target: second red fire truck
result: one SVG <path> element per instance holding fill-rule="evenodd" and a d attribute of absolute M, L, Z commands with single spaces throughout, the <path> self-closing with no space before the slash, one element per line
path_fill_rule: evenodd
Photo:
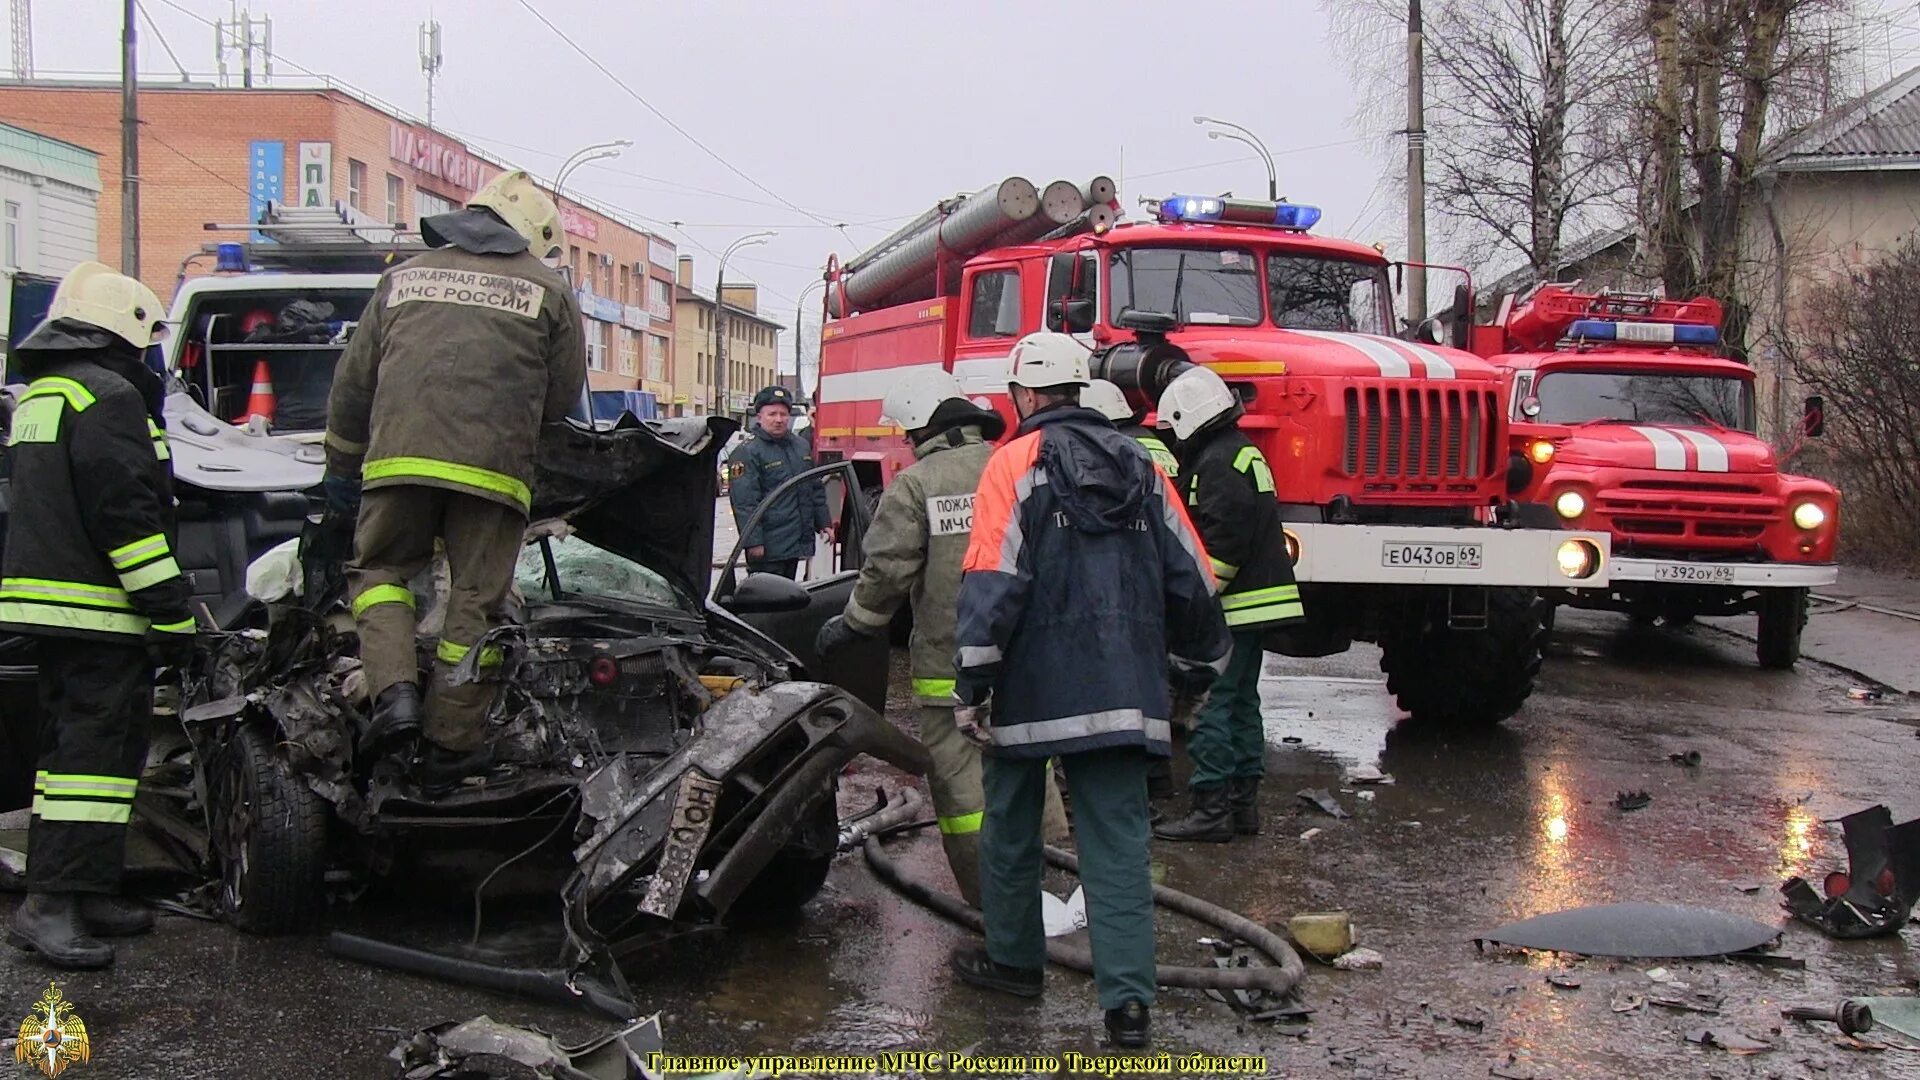
<path fill-rule="evenodd" d="M 902 372 L 929 366 L 947 369 L 976 400 L 1007 410 L 1008 352 L 1021 336 L 1044 328 L 1074 335 L 1091 349 L 1094 375 L 1114 381 L 1138 407 L 1151 408 L 1170 379 L 1193 363 L 1217 370 L 1247 404 L 1242 426 L 1271 463 L 1311 621 L 1289 651 L 1326 656 L 1360 639 L 1379 643 L 1388 684 L 1403 709 L 1422 719 L 1459 724 L 1493 723 L 1514 714 L 1531 691 L 1540 662 L 1546 606 L 1538 590 L 1571 584 L 1607 585 L 1609 542 L 1604 530 L 1523 527 L 1512 510 L 1506 385 L 1494 367 L 1464 349 L 1470 297 L 1464 288 L 1455 301 L 1452 346 L 1394 337 L 1394 267 L 1376 248 L 1311 234 L 1320 212 L 1303 204 L 1178 195 L 1150 204 L 1151 222 L 1115 225 L 1111 183 L 1033 185 L 1016 178 L 972 196 L 948 201 L 846 265 L 830 264 L 815 442 L 822 460 L 851 459 L 875 489 L 913 459 L 902 433 L 881 421 L 880 400 Z"/>

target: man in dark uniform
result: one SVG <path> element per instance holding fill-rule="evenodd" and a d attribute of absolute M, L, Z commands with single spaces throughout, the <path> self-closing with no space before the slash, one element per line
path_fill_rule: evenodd
<path fill-rule="evenodd" d="M 512 170 L 489 182 L 463 210 L 424 219 L 421 232 L 433 249 L 383 274 L 339 366 L 330 398 L 327 435 L 329 512 L 345 518 L 359 504 L 348 582 L 374 714 L 361 748 L 369 753 L 425 728 L 427 743 L 417 777 L 428 788 L 451 785 L 491 764 L 486 717 L 494 686 L 485 680 L 454 687 L 448 677 L 490 627 L 511 584 L 527 523 L 539 426 L 563 418 L 580 400 L 586 368 L 578 303 L 564 279 L 542 261 L 562 242 L 559 210 L 523 171 Z M 436 539 L 444 544 L 451 581 L 430 689 L 422 708 L 411 579 L 432 562 Z M 490 649 L 476 663 L 483 671 L 502 662 Z"/>
<path fill-rule="evenodd" d="M 38 638 L 40 751 L 29 839 L 28 897 L 15 914 L 8 940 L 64 968 L 100 968 L 113 962 L 114 950 L 96 937 L 138 934 L 152 927 L 152 913 L 117 896 L 124 862 L 125 831 L 146 756 L 155 660 L 175 664 L 190 656 L 195 626 L 187 608 L 190 591 L 173 554 L 175 522 L 165 440 L 157 423 L 163 387 L 142 360 L 163 313 L 159 299 L 139 282 L 96 263 L 82 263 L 61 282 L 43 323 L 15 349 L 16 370 L 31 381 L 16 410 L 4 459 L 11 504 L 0 582 L 0 629 Z"/>
<path fill-rule="evenodd" d="M 748 573 L 767 572 L 793 578 L 801 561 L 814 555 L 816 535 L 831 527 L 823 485 L 812 483 L 797 486 L 770 506 L 757 527 L 747 533 L 749 521 L 765 499 L 790 478 L 814 466 L 807 442 L 791 431 L 791 392 L 778 384 L 761 389 L 754 398 L 755 428 L 729 457 L 729 497 L 745 546 Z"/>

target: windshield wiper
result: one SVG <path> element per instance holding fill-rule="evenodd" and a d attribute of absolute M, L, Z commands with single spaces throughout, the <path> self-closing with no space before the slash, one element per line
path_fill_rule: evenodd
<path fill-rule="evenodd" d="M 1633 424 L 1638 423 L 1638 419 L 1632 419 L 1609 416 L 1601 416 L 1574 423 L 1573 427 L 1582 427 L 1606 424 Z"/>

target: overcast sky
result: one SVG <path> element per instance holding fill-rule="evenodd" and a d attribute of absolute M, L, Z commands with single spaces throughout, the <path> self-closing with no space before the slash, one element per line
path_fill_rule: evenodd
<path fill-rule="evenodd" d="M 687 0 L 646 3 L 560 0 L 249 0 L 253 15 L 271 15 L 278 85 L 300 85 L 302 69 L 328 74 L 418 116 L 426 112 L 416 27 L 432 13 L 442 23 L 445 59 L 436 94 L 436 126 L 545 177 L 579 146 L 622 137 L 636 143 L 621 158 L 576 169 L 567 185 L 625 209 L 699 259 L 699 280 L 711 281 L 717 252 L 742 233 L 771 227 L 778 237 L 729 261 L 729 275 L 758 281 L 771 315 L 790 325 L 796 299 L 831 251 L 846 257 L 945 196 L 1019 174 L 1039 183 L 1109 174 L 1122 181 L 1122 202 L 1178 191 L 1264 195 L 1266 172 L 1249 148 L 1208 137 L 1191 119 L 1205 113 L 1252 127 L 1276 154 L 1282 195 L 1325 209 L 1321 232 L 1399 247 L 1404 216 L 1390 148 L 1355 125 L 1353 87 L 1327 44 L 1327 20 L 1317 0 L 1018 2 Z M 34 12 L 36 74 L 118 72 L 120 0 L 40 0 Z M 141 0 L 165 41 L 195 75 L 214 71 L 212 19 L 229 15 L 229 0 Z M 178 68 L 143 22 L 139 65 L 144 77 L 177 77 Z M 645 99 L 636 101 L 527 9 L 530 5 Z"/>

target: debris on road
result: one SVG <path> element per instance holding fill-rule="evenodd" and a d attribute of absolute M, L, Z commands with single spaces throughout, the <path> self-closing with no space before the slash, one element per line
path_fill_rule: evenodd
<path fill-rule="evenodd" d="M 1717 1047 L 1738 1055 L 1749 1055 L 1770 1051 L 1775 1048 L 1769 1043 L 1749 1038 L 1736 1032 L 1717 1029 L 1699 1028 L 1688 1032 L 1685 1037 L 1687 1042 L 1707 1047 Z"/>
<path fill-rule="evenodd" d="M 1877 702 L 1883 700 L 1885 696 L 1884 691 L 1878 688 L 1852 687 L 1847 692 L 1849 700 L 1864 702 Z"/>
<path fill-rule="evenodd" d="M 1347 770 L 1343 779 L 1344 783 L 1359 785 L 1368 784 L 1389 785 L 1394 783 L 1394 778 L 1373 765 L 1360 765 Z"/>
<path fill-rule="evenodd" d="M 1629 993 L 1620 993 L 1614 995 L 1610 1000 L 1611 1010 L 1616 1013 L 1623 1013 L 1635 1011 L 1644 1007 L 1646 1003 L 1645 998 L 1640 995 Z"/>
<path fill-rule="evenodd" d="M 1792 916 L 1832 937 L 1849 940 L 1897 933 L 1907 922 L 1916 899 L 1920 899 L 1920 818 L 1893 826 L 1891 812 L 1883 805 L 1876 805 L 1840 818 L 1848 859 L 1848 870 L 1828 874 L 1823 884 L 1824 900 L 1805 879 L 1795 876 L 1782 885 L 1783 906 Z"/>
<path fill-rule="evenodd" d="M 1336 958 L 1332 964 L 1335 969 L 1347 971 L 1368 971 L 1381 969 L 1384 964 L 1384 956 L 1375 950 L 1364 948 L 1355 948 Z"/>
<path fill-rule="evenodd" d="M 1473 939 L 1483 948 L 1486 942 L 1512 947 L 1595 956 L 1662 958 L 1704 958 L 1751 950 L 1774 940 L 1780 931 L 1746 918 L 1710 909 L 1685 905 L 1627 902 L 1570 909 L 1541 915 L 1496 929 Z"/>
<path fill-rule="evenodd" d="M 1302 801 L 1337 819 L 1345 819 L 1351 816 L 1326 789 L 1308 789 L 1298 792 L 1297 797 Z"/>
<path fill-rule="evenodd" d="M 1687 988 L 1685 983 L 1677 983 L 1677 978 L 1664 967 L 1657 967 L 1645 971 L 1646 976 L 1653 982 L 1665 984 L 1673 984 L 1681 988 Z"/>
<path fill-rule="evenodd" d="M 1719 1005 L 1718 999 L 1688 1000 L 1672 994 L 1659 994 L 1648 998 L 1648 1004 L 1665 1009 L 1709 1015 L 1719 1015 L 1721 1011 Z"/>
<path fill-rule="evenodd" d="M 1300 835 L 1299 839 L 1302 841 L 1309 841 L 1320 834 L 1323 830 L 1316 827 L 1307 830 Z"/>
<path fill-rule="evenodd" d="M 545 1080 L 642 1080 L 649 1055 L 662 1052 L 664 1044 L 657 1015 L 633 1022 L 624 1028 L 575 1046 L 565 1046 L 538 1028 L 509 1025 L 483 1015 L 464 1022 L 447 1022 L 423 1029 L 397 1044 L 387 1056 L 400 1065 L 406 1080 L 506 1078 L 541 1078 Z"/>
<path fill-rule="evenodd" d="M 1372 802 L 1376 797 L 1376 791 L 1362 789 L 1354 793 L 1356 797 L 1362 801 Z"/>
<path fill-rule="evenodd" d="M 1572 990 L 1581 989 L 1582 981 L 1570 975 L 1552 974 L 1547 976 L 1547 982 L 1556 988 Z"/>
<path fill-rule="evenodd" d="M 1065 901 L 1042 889 L 1042 912 L 1046 937 L 1060 937 L 1088 926 L 1088 914 L 1083 887 L 1077 887 Z"/>
<path fill-rule="evenodd" d="M 1489 1070 L 1490 1076 L 1504 1080 L 1539 1080 L 1540 1074 L 1532 1065 L 1519 1061 L 1516 1056 L 1510 1054 L 1506 1062 L 1494 1065 Z"/>
<path fill-rule="evenodd" d="M 1843 1034 L 1852 1035 L 1861 1034 L 1872 1030 L 1876 1022 L 1871 1007 L 1860 999 L 1848 999 L 1831 1008 L 1795 1006 L 1782 1009 L 1781 1014 L 1783 1018 L 1807 1021 L 1823 1021 L 1836 1025 Z"/>
<path fill-rule="evenodd" d="M 1295 944 L 1322 962 L 1328 962 L 1354 948 L 1354 939 L 1350 915 L 1344 911 L 1295 914 L 1288 922 L 1288 932 Z"/>
<path fill-rule="evenodd" d="M 1652 798 L 1649 792 L 1643 790 L 1635 792 L 1618 792 L 1611 805 L 1622 811 L 1631 811 L 1643 808 L 1651 804 Z"/>
<path fill-rule="evenodd" d="M 1703 759 L 1701 753 L 1697 750 L 1690 750 L 1668 754 L 1670 762 L 1691 768 L 1701 766 Z"/>

